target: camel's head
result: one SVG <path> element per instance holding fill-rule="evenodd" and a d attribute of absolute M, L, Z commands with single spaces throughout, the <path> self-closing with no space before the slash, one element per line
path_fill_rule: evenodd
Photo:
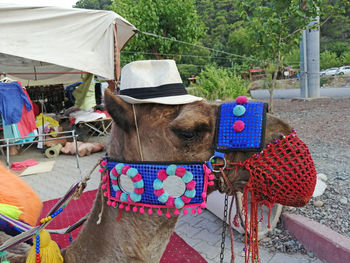
<path fill-rule="evenodd" d="M 138 104 L 132 105 L 127 103 L 120 98 L 107 91 L 105 95 L 105 103 L 108 111 L 114 120 L 108 152 L 111 157 L 123 161 L 154 161 L 158 162 L 171 161 L 176 162 L 199 161 L 203 162 L 208 161 L 213 154 L 215 146 L 215 128 L 217 124 L 217 116 L 219 105 L 210 103 L 203 101 L 180 105 L 142 104 Z M 270 143 L 274 143 L 276 139 L 280 139 L 282 134 L 287 135 L 292 133 L 292 128 L 286 123 L 270 114 L 266 114 L 266 129 L 264 133 L 264 148 Z M 250 178 L 250 174 L 246 168 L 238 167 L 238 169 L 225 170 L 225 173 L 229 180 L 236 190 L 242 191 Z M 230 163 L 244 162 L 255 154 L 254 152 L 231 152 L 226 154 L 225 159 Z M 214 185 L 209 187 L 209 192 L 217 189 L 228 194 L 233 194 L 231 190 L 220 173 L 215 173 Z"/>
<path fill-rule="evenodd" d="M 247 189 L 254 191 L 260 200 L 274 203 L 284 198 L 283 202 L 289 198 L 295 202 L 288 205 L 302 205 L 312 195 L 307 170 L 312 170 L 312 177 L 315 177 L 313 164 L 309 166 L 311 158 L 307 147 L 298 139 L 291 136 L 292 130 L 290 126 L 277 118 L 267 114 L 263 103 L 248 103 L 245 97 L 239 97 L 235 103 L 211 104 L 187 93 L 182 82 L 174 61 L 170 60 L 136 61 L 123 67 L 119 96 L 115 96 L 108 89 L 105 95 L 105 105 L 114 122 L 108 152 L 109 156 L 117 160 L 116 162 L 109 162 L 110 184 L 105 184 L 109 202 L 124 202 L 128 204 L 153 199 L 152 204 L 167 203 L 167 207 L 181 208 L 193 204 L 194 199 L 201 201 L 207 193 L 217 189 L 228 194 Z M 183 185 L 176 195 L 168 192 L 167 185 Z M 123 176 L 131 185 L 128 191 L 122 180 Z M 269 146 L 263 154 L 255 155 L 254 151 L 259 151 Z M 196 162 L 199 167 L 189 166 L 185 162 Z M 111 184 L 114 190 L 112 194 L 108 190 Z M 167 162 L 166 167 L 160 166 L 160 162 Z M 281 142 L 271 144 L 282 137 Z M 141 167 L 134 161 L 142 161 Z M 220 160 L 225 164 L 220 166 Z M 174 177 L 178 182 L 173 183 Z"/>

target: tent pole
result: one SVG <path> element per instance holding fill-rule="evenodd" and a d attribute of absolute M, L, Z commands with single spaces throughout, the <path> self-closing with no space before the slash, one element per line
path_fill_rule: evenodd
<path fill-rule="evenodd" d="M 120 72 L 120 52 L 118 44 L 117 30 L 117 26 L 115 23 L 113 28 L 114 36 L 114 41 L 115 39 L 114 46 L 114 55 L 115 61 L 114 59 L 115 67 L 115 87 L 117 90 L 118 92 L 119 88 Z"/>

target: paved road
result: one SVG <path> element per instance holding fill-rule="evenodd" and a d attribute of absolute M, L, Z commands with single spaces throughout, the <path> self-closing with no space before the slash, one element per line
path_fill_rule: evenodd
<path fill-rule="evenodd" d="M 323 97 L 341 98 L 346 97 L 350 97 L 350 88 L 321 88 L 320 91 L 320 96 Z M 276 89 L 274 92 L 274 98 L 277 99 L 287 99 L 300 98 L 300 89 Z M 257 90 L 253 90 L 250 92 L 253 99 L 269 99 L 270 95 L 269 91 L 266 89 L 261 89 Z"/>
<path fill-rule="evenodd" d="M 210 263 L 220 262 L 220 251 L 222 224 L 221 220 L 210 212 L 205 209 L 202 214 L 198 215 L 189 214 L 181 216 L 174 231 L 196 250 Z M 81 178 L 76 165 L 76 160 L 74 156 L 60 154 L 56 159 L 54 167 L 51 172 L 27 176 L 22 178 L 30 184 L 40 197 L 44 201 L 62 197 L 71 185 Z M 315 258 L 311 258 L 306 255 L 296 254 L 291 255 L 280 253 L 270 253 L 265 248 L 260 248 L 261 263 L 321 263 L 321 261 Z M 47 161 L 51 160 L 44 157 L 40 150 L 32 148 L 23 154 L 11 157 L 10 162 L 26 160 L 30 158 L 39 161 Z M 83 177 L 87 174 L 94 165 L 98 159 L 104 155 L 104 153 L 96 153 L 91 155 L 79 158 Z M 245 261 L 241 254 L 244 244 L 240 240 L 238 232 L 235 232 L 235 240 L 234 242 L 236 258 L 235 263 L 241 263 Z M 99 174 L 97 169 L 93 174 L 86 190 L 91 190 L 96 189 L 99 183 Z M 224 262 L 230 262 L 230 246 L 229 235 L 227 231 L 226 242 L 226 246 Z"/>

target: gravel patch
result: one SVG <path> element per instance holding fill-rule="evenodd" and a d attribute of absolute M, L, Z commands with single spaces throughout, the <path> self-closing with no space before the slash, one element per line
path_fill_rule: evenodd
<path fill-rule="evenodd" d="M 321 98 L 308 101 L 304 100 L 289 100 L 287 99 L 274 101 L 275 106 L 274 111 L 277 116 L 289 123 L 292 127 L 296 129 L 298 135 L 309 147 L 317 172 L 326 175 L 326 181 L 327 187 L 323 195 L 313 199 L 304 207 L 300 208 L 284 207 L 284 211 L 300 214 L 312 219 L 329 227 L 333 230 L 341 234 L 350 238 L 350 166 L 350 98 L 337 99 L 327 98 Z M 274 231 L 266 237 L 265 241 L 262 240 L 261 245 L 269 248 L 273 251 L 280 251 L 286 253 L 303 253 L 308 254 L 311 258 L 315 256 L 306 250 L 303 246 L 284 229 L 281 222 Z"/>

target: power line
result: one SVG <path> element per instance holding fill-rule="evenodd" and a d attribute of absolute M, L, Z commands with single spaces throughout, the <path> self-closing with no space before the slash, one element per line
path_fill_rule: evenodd
<path fill-rule="evenodd" d="M 190 65 L 194 66 L 198 67 L 202 67 L 204 68 L 208 66 L 212 66 L 209 64 L 204 65 L 194 64 L 190 64 Z M 228 67 L 216 65 L 215 67 L 220 68 L 235 69 L 235 67 Z M 182 65 L 189 65 L 189 64 L 177 64 L 177 66 Z M 236 68 L 238 68 L 237 66 Z"/>
<path fill-rule="evenodd" d="M 237 57 L 248 60 L 256 61 L 260 61 L 257 59 L 255 59 L 243 56 L 236 54 L 231 53 L 207 47 L 200 45 L 187 42 L 178 40 L 173 38 L 170 38 L 154 34 L 155 33 L 150 33 L 141 31 L 139 32 L 145 35 L 146 35 L 163 39 L 184 44 L 189 45 L 196 47 L 205 49 L 216 52 L 220 53 Z"/>
<path fill-rule="evenodd" d="M 222 59 L 231 60 L 230 58 L 224 57 L 210 56 L 198 55 L 180 54 L 172 54 L 162 53 L 157 55 L 172 56 L 176 56 L 193 57 L 198 57 L 209 58 Z M 121 51 L 121 53 L 139 54 L 148 55 L 154 55 L 154 53 L 150 53 L 138 51 Z M 241 57 L 240 59 L 242 59 Z"/>
<path fill-rule="evenodd" d="M 218 59 L 223 59 L 227 60 L 232 61 L 232 59 L 225 57 L 209 56 L 199 55 L 181 54 L 163 53 L 157 55 L 166 56 L 174 56 L 193 57 L 201 58 Z M 155 53 L 151 53 L 139 51 L 121 51 L 121 53 L 128 54 L 137 54 L 148 55 L 153 56 L 154 54 Z M 298 65 L 301 63 L 299 62 L 291 62 L 287 64 L 290 65 Z M 196 65 L 194 64 L 190 63 L 193 65 Z M 200 65 L 198 66 L 202 66 L 204 65 Z M 238 59 L 243 59 L 241 58 L 240 58 Z"/>
<path fill-rule="evenodd" d="M 189 65 L 197 67 L 204 68 L 208 66 L 210 66 L 213 64 L 207 64 L 203 65 L 199 64 L 194 64 L 190 63 L 192 64 L 177 64 L 177 66 L 184 65 Z M 221 68 L 234 69 L 238 67 L 228 67 L 216 65 L 216 67 Z M 130 62 L 129 60 L 125 60 L 121 59 L 121 62 L 129 63 Z"/>

